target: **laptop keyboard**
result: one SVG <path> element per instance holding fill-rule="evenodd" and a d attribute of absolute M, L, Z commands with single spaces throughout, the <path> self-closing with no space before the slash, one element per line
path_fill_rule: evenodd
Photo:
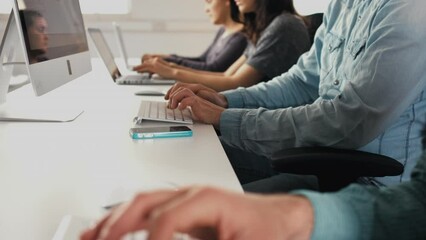
<path fill-rule="evenodd" d="M 185 109 L 182 111 L 178 109 L 169 109 L 167 106 L 167 102 L 147 101 L 142 101 L 140 107 L 138 115 L 136 119 L 139 122 L 143 120 L 163 121 L 167 122 L 171 122 L 193 124 L 192 115 L 189 109 Z"/>
<path fill-rule="evenodd" d="M 126 75 L 121 78 L 116 80 L 116 83 L 122 85 L 171 85 L 175 83 L 175 81 L 174 80 L 166 79 L 154 79 L 147 73 L 141 73 L 143 74 L 133 75 Z"/>
<path fill-rule="evenodd" d="M 149 81 L 151 81 L 149 74 L 143 74 L 139 75 L 129 75 L 125 76 L 121 82 L 123 84 L 132 85 L 136 85 Z"/>

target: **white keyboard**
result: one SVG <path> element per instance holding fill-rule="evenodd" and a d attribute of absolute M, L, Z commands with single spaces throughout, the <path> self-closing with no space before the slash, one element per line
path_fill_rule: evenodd
<path fill-rule="evenodd" d="M 167 102 L 149 101 L 142 101 L 140 107 L 136 120 L 138 122 L 145 120 L 161 121 L 166 122 L 193 124 L 192 115 L 190 109 L 184 109 L 182 112 L 178 109 L 169 109 L 167 106 Z"/>
<path fill-rule="evenodd" d="M 79 239 L 80 234 L 85 230 L 93 226 L 95 221 L 85 218 L 77 216 L 68 215 L 63 217 L 59 226 L 52 239 L 53 240 L 74 240 Z M 129 234 L 122 238 L 124 240 L 144 240 L 148 239 L 148 231 L 142 230 L 137 232 Z M 172 240 L 195 240 L 188 235 L 179 233 L 175 233 Z"/>

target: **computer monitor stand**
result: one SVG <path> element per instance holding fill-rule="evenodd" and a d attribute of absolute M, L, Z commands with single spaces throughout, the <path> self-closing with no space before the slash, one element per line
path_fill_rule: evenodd
<path fill-rule="evenodd" d="M 0 122 L 69 122 L 74 120 L 84 112 L 79 108 L 73 108 L 67 105 L 58 106 L 51 102 L 41 99 L 44 97 L 35 98 L 31 99 L 24 95 L 33 95 L 33 93 L 27 93 L 16 96 L 7 103 L 6 102 L 7 94 L 29 83 L 28 77 L 23 80 L 21 79 L 28 75 L 26 63 L 24 59 L 24 46 L 22 46 L 19 36 L 15 18 L 12 10 L 0 47 Z M 13 80 L 20 79 L 16 81 Z"/>

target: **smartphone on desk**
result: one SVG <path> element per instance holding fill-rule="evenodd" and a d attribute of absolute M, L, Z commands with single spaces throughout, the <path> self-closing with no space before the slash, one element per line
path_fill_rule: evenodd
<path fill-rule="evenodd" d="M 131 137 L 134 139 L 144 139 L 163 138 L 184 137 L 188 137 L 192 136 L 192 131 L 189 127 L 185 126 L 168 126 L 164 127 L 147 127 L 131 128 L 129 132 Z"/>

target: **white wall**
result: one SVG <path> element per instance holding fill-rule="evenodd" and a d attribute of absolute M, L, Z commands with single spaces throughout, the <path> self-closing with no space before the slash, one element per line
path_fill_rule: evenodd
<path fill-rule="evenodd" d="M 109 41 L 114 52 L 118 54 L 111 26 L 111 21 L 115 21 L 119 23 L 123 30 L 124 40 L 130 56 L 138 57 L 143 53 L 176 53 L 193 56 L 201 53 L 211 41 L 217 28 L 211 24 L 204 12 L 204 1 L 200 0 L 133 0 L 131 12 L 128 16 L 86 16 L 85 21 L 87 26 L 96 27 L 103 29 Z"/>
<path fill-rule="evenodd" d="M 300 14 L 305 15 L 311 14 L 314 13 L 323 12 L 325 11 L 327 6 L 331 0 L 294 0 L 294 3 L 297 10 Z"/>
<path fill-rule="evenodd" d="M 104 32 L 114 53 L 118 57 L 118 52 L 113 34 L 111 22 L 116 21 L 121 25 L 129 54 L 134 57 L 138 57 L 143 53 L 149 52 L 156 53 L 178 53 L 188 55 L 196 55 L 205 49 L 212 39 L 217 28 L 210 23 L 204 12 L 204 0 L 130 0 L 132 6 L 130 14 L 124 15 L 88 15 L 84 16 L 86 27 L 100 27 Z M 330 0 L 294 0 L 296 7 L 301 14 L 308 14 L 316 12 L 322 12 Z M 7 15 L 0 15 L 0 31 L 3 32 L 7 19 Z M 10 0 L 0 0 L 1 4 L 8 4 Z M 103 1 L 99 0 L 100 4 L 108 4 L 108 0 Z"/>

